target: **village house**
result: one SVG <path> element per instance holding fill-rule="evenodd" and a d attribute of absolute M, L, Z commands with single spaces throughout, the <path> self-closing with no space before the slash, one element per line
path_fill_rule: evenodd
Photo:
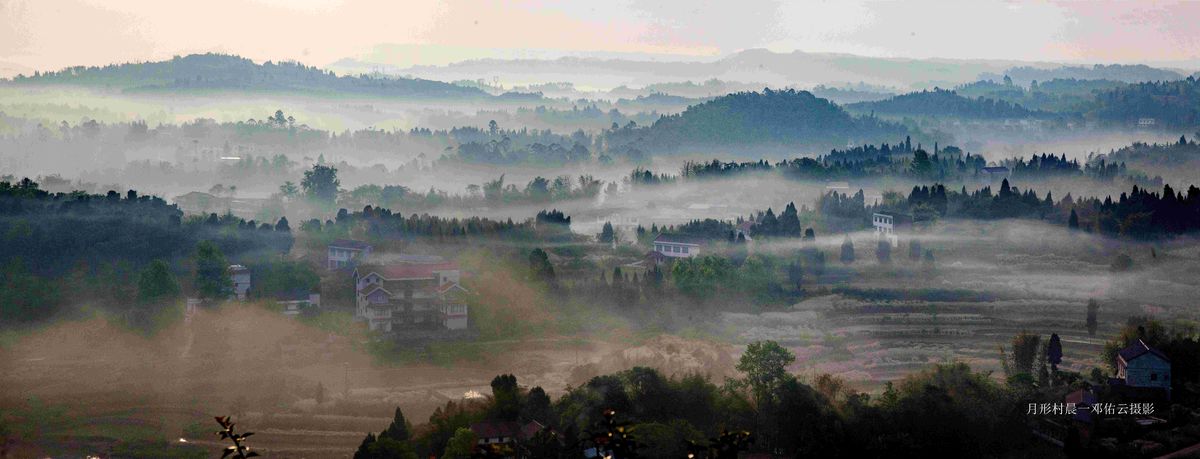
<path fill-rule="evenodd" d="M 343 239 L 338 239 L 328 244 L 327 267 L 330 271 L 342 269 L 346 269 L 351 267 L 365 259 L 371 254 L 372 246 L 364 242 L 355 240 Z"/>
<path fill-rule="evenodd" d="M 1149 346 L 1139 338 L 1136 342 L 1118 352 L 1116 360 L 1118 384 L 1131 387 L 1161 389 L 1169 395 L 1171 386 L 1171 366 L 1170 359 L 1160 351 Z"/>
<path fill-rule="evenodd" d="M 984 167 L 979 170 L 980 181 L 985 184 L 998 183 L 1010 177 L 1010 169 L 1003 166 L 990 166 L 988 167 Z"/>
<path fill-rule="evenodd" d="M 471 424 L 470 429 L 477 439 L 477 445 L 481 448 L 497 449 L 509 452 L 505 457 L 527 457 L 520 452 L 519 444 L 532 438 L 546 427 L 536 421 L 531 421 L 527 423 L 522 423 L 517 421 L 487 420 Z M 503 446 L 506 448 L 493 448 L 496 446 Z"/>
<path fill-rule="evenodd" d="M 460 284 L 460 269 L 456 263 L 443 261 L 432 263 L 400 262 L 384 265 L 359 265 L 353 273 L 356 295 L 356 319 L 367 322 L 371 330 L 390 332 L 406 330 L 465 330 L 468 325 L 468 308 L 461 296 L 466 291 Z"/>
<path fill-rule="evenodd" d="M 899 247 L 899 235 L 911 229 L 912 219 L 910 216 L 901 213 L 889 212 L 878 212 L 873 213 L 872 224 L 875 230 L 876 239 L 884 238 L 891 243 L 893 247 Z"/>
<path fill-rule="evenodd" d="M 310 308 L 320 308 L 320 293 L 297 292 L 292 294 L 285 294 L 281 295 L 276 298 L 276 304 L 280 306 L 284 315 L 293 316 L 298 315 Z"/>
<path fill-rule="evenodd" d="M 735 228 L 735 238 L 749 242 L 754 240 L 751 236 L 751 231 L 755 223 L 755 220 L 745 220 L 737 225 Z"/>
<path fill-rule="evenodd" d="M 233 297 L 240 301 L 244 301 L 248 298 L 248 294 L 251 287 L 251 272 L 247 267 L 237 264 L 228 266 L 228 270 L 233 286 Z"/>
<path fill-rule="evenodd" d="M 687 236 L 667 234 L 664 233 L 657 236 L 653 241 L 654 251 L 668 258 L 689 258 L 698 256 L 706 242 L 701 239 Z"/>

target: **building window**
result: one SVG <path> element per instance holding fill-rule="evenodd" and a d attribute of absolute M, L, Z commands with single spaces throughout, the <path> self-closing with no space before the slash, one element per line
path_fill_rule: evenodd
<path fill-rule="evenodd" d="M 685 246 L 682 249 L 683 253 L 685 254 L 689 253 L 689 248 Z"/>

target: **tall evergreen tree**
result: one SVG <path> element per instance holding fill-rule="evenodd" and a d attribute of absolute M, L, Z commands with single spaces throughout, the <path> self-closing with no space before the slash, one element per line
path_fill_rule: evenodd
<path fill-rule="evenodd" d="M 410 436 L 410 431 L 409 426 L 404 416 L 400 407 L 396 407 L 392 423 L 386 429 L 380 433 L 379 438 L 387 438 L 401 442 L 405 442 L 409 440 Z"/>
<path fill-rule="evenodd" d="M 196 252 L 194 257 L 195 269 L 194 285 L 198 296 L 203 299 L 216 300 L 228 298 L 233 292 L 232 282 L 228 270 L 228 262 L 218 247 L 210 241 L 201 241 L 197 246 Z"/>
<path fill-rule="evenodd" d="M 1094 299 L 1089 299 L 1087 306 L 1086 327 L 1090 336 L 1095 336 L 1098 326 L 1098 313 L 1099 307 L 1098 302 Z"/>

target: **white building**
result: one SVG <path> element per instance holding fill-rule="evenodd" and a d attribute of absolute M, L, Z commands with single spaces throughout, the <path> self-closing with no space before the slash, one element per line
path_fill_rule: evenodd
<path fill-rule="evenodd" d="M 244 301 L 248 298 L 248 293 L 251 287 L 251 273 L 249 269 L 242 265 L 235 264 L 228 267 L 228 271 L 233 285 L 233 292 L 236 299 Z"/>
<path fill-rule="evenodd" d="M 654 251 L 667 257 L 676 258 L 689 258 L 699 256 L 705 244 L 703 240 L 687 236 L 666 234 L 659 234 L 654 241 Z"/>
<path fill-rule="evenodd" d="M 878 213 L 873 213 L 872 222 L 877 239 L 881 238 L 885 238 L 891 243 L 893 247 L 898 247 L 899 243 L 899 239 L 898 232 L 902 232 L 911 225 L 911 219 L 904 215 L 892 213 Z"/>
<path fill-rule="evenodd" d="M 282 307 L 283 314 L 290 316 L 298 315 L 308 308 L 320 308 L 320 293 L 303 293 L 294 295 L 285 295 L 276 299 L 276 304 Z"/>
<path fill-rule="evenodd" d="M 372 247 L 365 242 L 345 239 L 339 239 L 330 243 L 328 247 L 327 264 L 327 268 L 331 270 L 346 269 L 361 261 L 370 255 Z"/>

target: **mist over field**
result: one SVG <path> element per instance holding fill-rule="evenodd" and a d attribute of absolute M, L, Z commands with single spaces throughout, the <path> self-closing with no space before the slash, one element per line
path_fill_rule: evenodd
<path fill-rule="evenodd" d="M 201 12 L 185 5 L 67 2 L 58 10 L 20 0 L 0 5 L 0 345 L 0 457 L 618 458 L 857 457 L 1190 457 L 1200 442 L 1200 86 L 1193 25 L 1200 11 L 1188 4 L 979 2 L 963 5 L 846 3 L 477 5 L 328 2 L 217 4 Z M 214 12 L 259 26 L 198 33 L 177 17 L 207 18 Z"/>

